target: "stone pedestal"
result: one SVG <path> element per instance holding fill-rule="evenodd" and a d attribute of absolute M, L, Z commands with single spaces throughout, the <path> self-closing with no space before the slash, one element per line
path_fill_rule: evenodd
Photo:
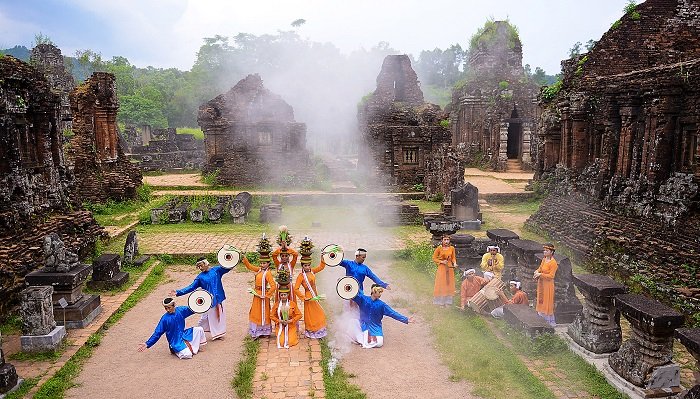
<path fill-rule="evenodd" d="M 118 254 L 103 254 L 94 261 L 92 267 L 92 280 L 88 281 L 87 286 L 91 289 L 97 290 L 112 289 L 120 287 L 128 281 L 129 274 L 120 270 L 121 265 L 121 261 Z"/>
<path fill-rule="evenodd" d="M 579 345 L 592 353 L 599 354 L 614 352 L 618 350 L 622 342 L 622 336 L 619 317 L 619 312 L 613 305 L 614 295 L 625 293 L 625 286 L 606 276 L 590 274 L 573 275 L 573 281 L 585 299 L 582 310 L 568 327 L 568 335 Z"/>
<path fill-rule="evenodd" d="M 680 328 L 675 331 L 675 336 L 686 348 L 696 361 L 696 367 L 700 369 L 700 328 Z M 695 377 L 695 385 L 681 396 L 682 399 L 700 399 L 700 372 L 696 371 L 694 375 Z"/>
<path fill-rule="evenodd" d="M 509 241 L 519 239 L 519 235 L 512 231 L 505 229 L 489 229 L 487 232 L 487 237 L 496 245 L 500 248 L 500 252 L 504 257 L 505 262 L 503 272 L 503 280 L 506 282 L 517 278 L 516 272 L 517 266 L 516 258 L 513 256 L 512 252 L 509 248 Z"/>
<path fill-rule="evenodd" d="M 451 235 L 455 234 L 461 228 L 460 222 L 454 220 L 454 218 L 446 216 L 428 216 L 426 215 L 423 223 L 426 229 L 432 234 L 431 243 L 434 246 L 439 245 L 444 234 Z"/>
<path fill-rule="evenodd" d="M 541 334 L 548 333 L 553 334 L 555 331 L 553 327 L 541 316 L 532 308 L 527 305 L 521 304 L 508 304 L 503 306 L 504 314 L 503 318 L 507 323 L 513 327 L 525 333 L 528 337 L 533 338 Z"/>
<path fill-rule="evenodd" d="M 100 297 L 95 295 L 84 295 L 82 292 L 82 285 L 90 274 L 92 266 L 84 264 L 80 264 L 64 273 L 54 272 L 47 272 L 42 270 L 38 270 L 30 273 L 25 276 L 26 283 L 31 286 L 52 286 L 54 290 L 52 297 L 54 312 L 56 323 L 62 325 L 65 317 L 65 324 L 66 328 L 82 328 L 89 324 L 101 310 L 100 301 Z M 66 300 L 69 305 L 64 309 L 60 307 L 59 302 L 62 298 Z"/>
<path fill-rule="evenodd" d="M 15 367 L 11 364 L 5 362 L 4 353 L 3 354 L 1 343 L 2 341 L 0 333 L 0 396 L 10 392 L 17 388 L 17 387 L 21 381 L 18 377 Z"/>
<path fill-rule="evenodd" d="M 554 253 L 554 258 L 557 262 L 558 266 L 554 279 L 555 291 L 554 302 L 555 300 L 555 312 L 554 314 L 557 324 L 567 324 L 573 322 L 576 315 L 580 313 L 583 307 L 579 300 L 576 296 L 571 263 L 568 257 Z M 538 268 L 544 256 L 540 248 L 540 253 L 535 254 L 536 263 L 535 270 Z M 533 299 L 536 299 L 536 291 Z"/>
<path fill-rule="evenodd" d="M 514 239 L 509 241 L 508 251 L 504 251 L 507 253 L 506 264 L 509 257 L 514 264 L 516 278 L 522 283 L 521 288 L 527 295 L 531 301 L 536 300 L 537 283 L 533 277 L 535 270 L 539 267 L 539 263 L 534 255 L 542 253 L 542 244 L 531 240 Z"/>
<path fill-rule="evenodd" d="M 457 263 L 461 270 L 465 270 L 479 266 L 478 265 L 477 254 L 472 246 L 475 238 L 469 234 L 454 234 L 450 236 L 451 243 L 455 248 Z"/>
<path fill-rule="evenodd" d="M 139 249 L 137 235 L 136 231 L 131 230 L 128 234 L 125 242 L 124 249 L 124 254 L 123 263 L 128 265 L 133 263 L 133 261 L 138 254 L 139 253 Z"/>
<path fill-rule="evenodd" d="M 21 305 L 22 331 L 23 335 L 20 338 L 21 347 L 23 352 L 40 352 L 54 350 L 58 347 L 66 335 L 66 331 L 64 326 L 56 326 L 52 301 L 52 296 L 53 288 L 50 286 L 33 286 L 22 291 L 21 296 L 22 300 Z"/>
<path fill-rule="evenodd" d="M 632 384 L 646 390 L 656 390 L 662 388 L 678 388 L 680 383 L 679 366 L 672 362 L 673 332 L 684 323 L 683 315 L 657 301 L 635 294 L 621 294 L 614 297 L 613 304 L 630 323 L 632 328 L 632 333 L 629 339 L 623 343 L 618 351 L 611 354 L 608 360 L 610 367 L 622 378 Z"/>

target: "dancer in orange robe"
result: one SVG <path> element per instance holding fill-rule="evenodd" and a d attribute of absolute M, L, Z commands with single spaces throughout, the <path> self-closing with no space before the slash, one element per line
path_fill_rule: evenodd
<path fill-rule="evenodd" d="M 268 336 L 272 334 L 271 317 L 271 299 L 275 293 L 276 287 L 272 272 L 269 269 L 270 261 L 269 252 L 265 255 L 260 255 L 259 267 L 251 264 L 248 259 L 244 256 L 242 260 L 246 267 L 251 271 L 256 272 L 255 279 L 255 285 L 251 307 L 249 313 L 249 333 L 254 339 L 263 336 Z"/>
<path fill-rule="evenodd" d="M 288 298 L 290 290 L 289 285 L 284 285 L 280 284 L 278 288 L 278 299 L 272 311 L 271 318 L 276 324 L 277 348 L 288 348 L 298 344 L 298 332 L 297 323 L 303 317 L 296 303 Z"/>
<path fill-rule="evenodd" d="M 437 264 L 437 270 L 435 278 L 434 291 L 434 304 L 442 306 L 452 305 L 455 292 L 455 280 L 454 271 L 457 266 L 455 250 L 454 246 L 450 246 L 450 239 L 449 235 L 444 235 L 440 246 L 435 249 L 432 259 Z"/>
<path fill-rule="evenodd" d="M 543 252 L 544 256 L 539 267 L 535 272 L 533 276 L 537 281 L 537 296 L 536 311 L 552 326 L 556 325 L 554 314 L 554 299 L 555 291 L 554 280 L 558 265 L 553 256 L 555 249 L 552 244 L 547 243 L 543 245 Z"/>
<path fill-rule="evenodd" d="M 320 263 L 316 268 L 311 268 L 310 257 L 307 263 L 303 256 L 301 262 L 302 267 L 302 271 L 297 277 L 294 289 L 297 298 L 303 299 L 304 311 L 305 336 L 312 339 L 324 338 L 327 334 L 325 313 L 318 300 L 318 291 L 316 285 L 316 278 L 315 274 L 323 270 L 326 265 L 322 258 Z M 304 293 L 299 289 L 304 287 Z"/>

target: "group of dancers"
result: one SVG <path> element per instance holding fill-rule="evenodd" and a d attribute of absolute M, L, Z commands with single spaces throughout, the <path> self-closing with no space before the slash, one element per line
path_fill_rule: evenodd
<path fill-rule="evenodd" d="M 323 257 L 316 267 L 311 266 L 313 243 L 307 236 L 301 241 L 299 252 L 290 247 L 292 238 L 285 226 L 280 226 L 277 242 L 278 246 L 273 252 L 269 239 L 263 234 L 257 248 L 257 266 L 244 255 L 242 261 L 247 269 L 255 273 L 254 286 L 249 291 L 252 295 L 249 317 L 249 334 L 254 340 L 263 337 L 276 337 L 277 348 L 290 348 L 299 342 L 299 322 L 303 318 L 305 328 L 304 336 L 310 339 L 320 339 L 327 335 L 326 315 L 319 301 L 326 297 L 318 292 L 315 276 L 326 267 Z M 205 257 L 197 259 L 196 266 L 200 272 L 191 284 L 179 290 L 172 290 L 162 302 L 165 311 L 150 338 L 138 346 L 140 352 L 152 347 L 165 333 L 171 353 L 182 359 L 191 359 L 207 341 L 205 332 L 209 332 L 212 340 L 221 339 L 226 335 L 225 294 L 221 278 L 232 269 L 218 265 L 211 267 Z M 382 317 L 387 316 L 407 324 L 413 320 L 398 313 L 380 299 L 384 289 L 391 289 L 389 285 L 376 276 L 368 266 L 364 264 L 367 254 L 366 249 L 358 248 L 355 252 L 355 261 L 344 259 L 337 265 L 345 268 L 345 275 L 352 277 L 357 281 L 359 288 L 357 295 L 349 301 L 344 310 L 353 313 L 352 324 L 347 332 L 353 341 L 365 348 L 377 348 L 383 346 Z M 176 306 L 176 297 L 189 294 L 198 289 L 206 290 L 212 297 L 212 305 L 201 317 L 198 326 L 185 328 L 185 319 L 195 313 L 189 306 Z M 369 297 L 363 293 L 364 278 L 369 278 L 374 282 Z M 302 269 L 295 278 L 295 267 L 299 259 Z M 299 307 L 298 300 L 303 304 L 303 314 Z M 276 268 L 270 270 L 272 262 Z"/>
<path fill-rule="evenodd" d="M 501 281 L 505 262 L 498 246 L 488 246 L 487 251 L 482 257 L 480 267 L 483 273 L 483 277 L 477 276 L 475 268 L 463 271 L 463 281 L 460 288 L 460 307 L 463 311 L 470 301 L 493 280 Z M 453 297 L 455 286 L 455 275 L 454 271 L 458 268 L 454 246 L 450 245 L 450 235 L 443 235 L 441 244 L 436 247 L 432 258 L 437 267 L 434 288 L 434 304 L 440 306 L 449 306 L 453 304 Z M 533 278 L 537 283 L 537 298 L 535 306 L 536 311 L 552 326 L 556 325 L 554 314 L 554 279 L 558 266 L 554 257 L 555 247 L 551 244 L 546 242 L 543 246 L 543 258 L 539 267 L 533 274 Z M 509 281 L 508 287 L 510 298 L 500 289 L 496 293 L 501 305 L 490 310 L 491 315 L 498 318 L 503 316 L 503 305 L 510 304 L 530 304 L 526 293 L 521 290 L 521 282 L 514 279 Z"/>

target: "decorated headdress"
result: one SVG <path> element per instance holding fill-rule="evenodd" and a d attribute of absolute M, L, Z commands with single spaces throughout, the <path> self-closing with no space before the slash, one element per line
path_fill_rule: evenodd
<path fill-rule="evenodd" d="M 277 271 L 276 281 L 278 285 L 277 291 L 280 293 L 285 293 L 283 292 L 290 293 L 290 276 L 288 271 L 286 268 L 282 268 Z"/>
<path fill-rule="evenodd" d="M 301 264 L 310 264 L 312 259 L 312 250 L 314 246 L 310 238 L 307 236 L 300 242 L 300 248 L 299 252 L 301 256 L 300 260 Z"/>
<path fill-rule="evenodd" d="M 491 251 L 493 249 L 498 250 L 496 251 L 500 253 L 500 247 L 499 247 L 496 245 L 490 245 L 487 247 L 487 251 Z"/>
<path fill-rule="evenodd" d="M 270 252 L 273 251 L 269 240 L 263 232 L 262 237 L 259 242 L 257 250 L 259 254 L 259 261 L 266 262 L 271 262 Z"/>
<path fill-rule="evenodd" d="M 277 239 L 277 244 L 281 246 L 284 241 L 287 245 L 291 245 L 292 239 L 292 238 L 288 231 L 288 227 L 286 225 L 282 225 L 280 226 L 279 227 L 279 231 Z"/>

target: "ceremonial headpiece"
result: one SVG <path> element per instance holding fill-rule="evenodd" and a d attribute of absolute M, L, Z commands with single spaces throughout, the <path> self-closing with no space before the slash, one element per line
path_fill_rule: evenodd
<path fill-rule="evenodd" d="M 283 268 L 278 270 L 276 278 L 276 281 L 278 285 L 277 289 L 278 293 L 290 293 L 290 276 L 288 270 L 285 268 Z"/>
<path fill-rule="evenodd" d="M 300 247 L 299 254 L 301 255 L 300 262 L 302 265 L 307 264 L 311 264 L 312 259 L 311 257 L 312 255 L 313 243 L 307 235 L 300 243 Z"/>
<path fill-rule="evenodd" d="M 269 240 L 263 232 L 262 237 L 259 242 L 257 250 L 259 254 L 259 261 L 264 262 L 271 262 L 270 253 L 272 249 Z"/>
<path fill-rule="evenodd" d="M 508 284 L 515 285 L 517 289 L 520 289 L 521 285 L 521 282 L 520 281 L 512 280 Z"/>
<path fill-rule="evenodd" d="M 465 277 L 469 275 L 470 274 L 475 274 L 475 269 L 472 268 L 470 269 L 465 270 L 463 274 L 464 276 Z"/>
<path fill-rule="evenodd" d="M 199 266 L 200 264 L 209 265 L 209 263 L 206 257 L 199 257 L 196 262 L 195 266 Z"/>
<path fill-rule="evenodd" d="M 279 231 L 277 239 L 277 244 L 281 246 L 283 242 L 287 244 L 287 245 L 291 245 L 292 239 L 292 238 L 288 231 L 288 227 L 286 225 L 282 225 L 280 226 L 279 227 Z"/>
<path fill-rule="evenodd" d="M 495 275 L 491 272 L 487 271 L 483 273 L 484 278 L 485 278 L 489 280 L 493 279 Z"/>
<path fill-rule="evenodd" d="M 543 248 L 546 249 L 547 249 L 553 252 L 555 251 L 555 248 L 553 244 L 549 243 L 545 243 L 544 245 L 543 243 Z"/>

